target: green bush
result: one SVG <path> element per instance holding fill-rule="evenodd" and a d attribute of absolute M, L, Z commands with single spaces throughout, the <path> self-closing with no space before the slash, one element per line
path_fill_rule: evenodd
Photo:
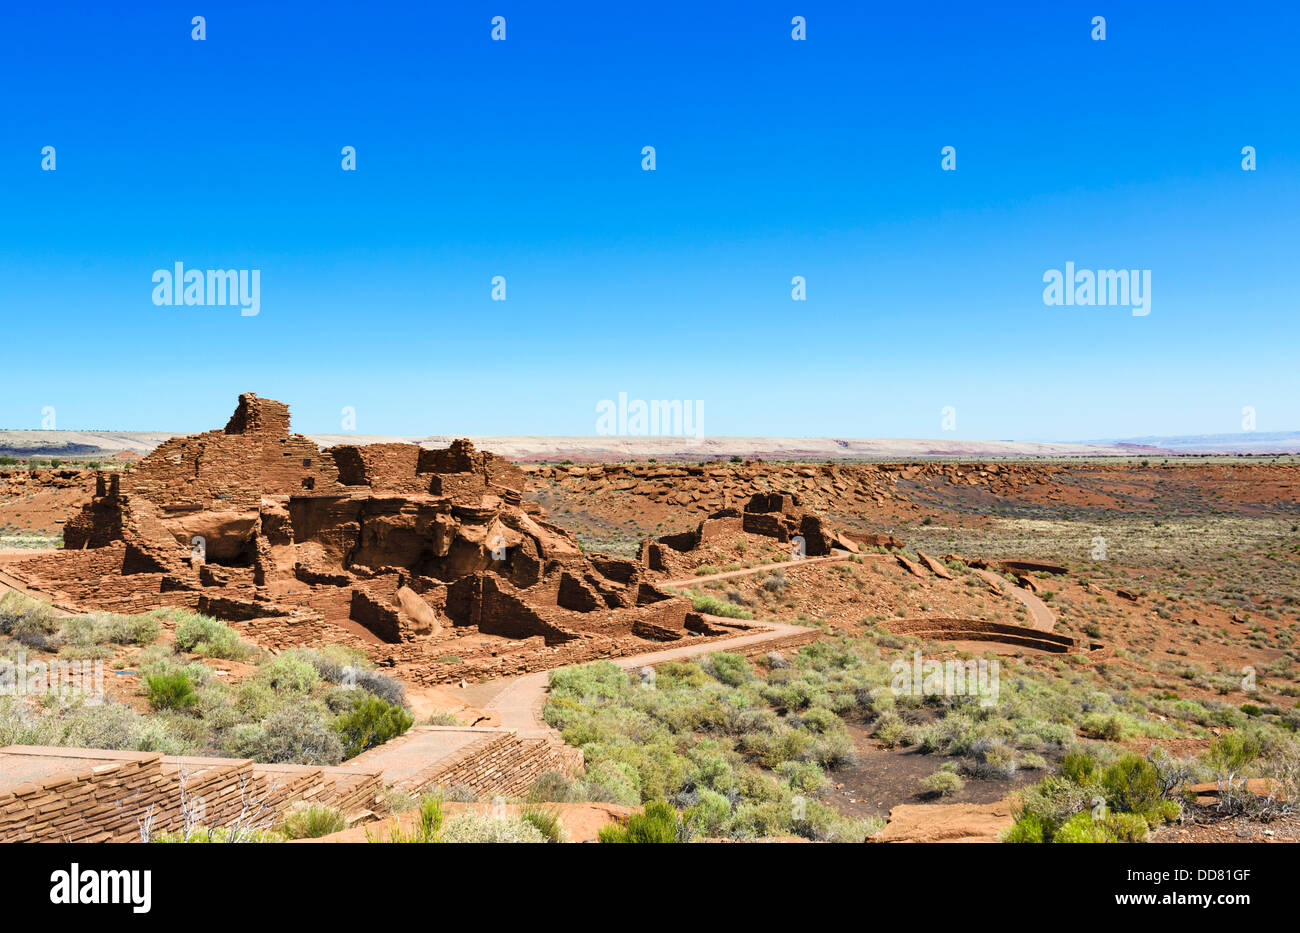
<path fill-rule="evenodd" d="M 1052 837 L 1052 841 L 1058 843 L 1104 843 L 1114 841 L 1102 820 L 1095 819 L 1090 811 L 1085 810 L 1075 815 L 1058 828 Z"/>
<path fill-rule="evenodd" d="M 1101 820 L 1094 817 L 1091 811 L 1084 811 L 1077 814 L 1060 827 L 1051 840 L 1056 843 L 1092 843 L 1145 842 L 1149 835 L 1148 823 L 1138 814 L 1110 811 Z"/>
<path fill-rule="evenodd" d="M 343 759 L 344 750 L 338 732 L 329 725 L 315 705 L 285 704 L 277 709 L 261 724 L 243 723 L 233 729 L 230 750 L 236 757 L 247 757 L 259 762 L 316 765 L 336 765 Z"/>
<path fill-rule="evenodd" d="M 288 839 L 318 838 L 341 831 L 346 828 L 346 817 L 342 811 L 334 807 L 312 805 L 295 809 L 288 815 L 281 830 Z"/>
<path fill-rule="evenodd" d="M 426 793 L 419 801 L 417 814 L 414 825 L 410 830 L 403 830 L 399 821 L 395 820 L 389 825 L 387 833 L 377 836 L 367 829 L 366 838 L 369 843 L 414 843 L 425 844 L 435 842 L 444 821 L 441 798 L 434 794 Z"/>
<path fill-rule="evenodd" d="M 1094 779 L 1097 769 L 1097 760 L 1086 750 L 1079 749 L 1070 752 L 1063 756 L 1060 763 L 1060 772 L 1063 777 L 1077 784 L 1084 785 L 1089 783 Z"/>
<path fill-rule="evenodd" d="M 175 636 L 175 648 L 205 657 L 233 660 L 241 660 L 251 655 L 255 650 L 251 645 L 241 639 L 236 631 L 218 620 L 202 615 L 191 615 L 178 625 Z"/>
<path fill-rule="evenodd" d="M 156 710 L 170 709 L 175 710 L 185 709 L 193 706 L 199 701 L 191 675 L 184 669 L 171 672 L 147 675 L 143 678 L 147 699 L 151 707 Z"/>
<path fill-rule="evenodd" d="M 200 844 L 237 842 L 242 843 L 275 843 L 284 842 L 286 837 L 281 833 L 269 829 L 247 830 L 232 830 L 226 827 L 194 827 L 187 836 L 183 831 L 175 831 L 151 836 L 149 842 L 163 844 Z"/>
<path fill-rule="evenodd" d="M 542 843 L 548 841 L 533 823 L 521 818 L 507 819 L 494 819 L 472 812 L 464 812 L 448 819 L 435 839 L 440 843 Z"/>
<path fill-rule="evenodd" d="M 706 836 L 715 837 L 722 836 L 732 814 L 732 805 L 728 798 L 712 790 L 703 789 L 698 792 L 696 803 L 685 811 L 684 820 L 695 831 Z"/>
<path fill-rule="evenodd" d="M 1085 716 L 1079 727 L 1082 732 L 1092 738 L 1107 741 L 1118 741 L 1122 739 L 1124 734 L 1123 722 L 1118 714 L 1113 714 L 1108 717 L 1095 713 Z"/>
<path fill-rule="evenodd" d="M 753 619 L 753 614 L 747 610 L 730 602 L 720 600 L 711 594 L 696 592 L 692 594 L 694 611 L 711 615 L 748 620 Z"/>
<path fill-rule="evenodd" d="M 723 652 L 717 652 L 708 656 L 705 660 L 705 670 L 717 680 L 729 686 L 737 687 L 749 680 L 752 676 L 752 671 L 748 662 L 743 655 Z"/>
<path fill-rule="evenodd" d="M 1001 841 L 1005 843 L 1043 843 L 1045 839 L 1044 827 L 1041 818 L 1033 813 L 1024 813 L 1002 834 Z"/>
<path fill-rule="evenodd" d="M 926 777 L 921 779 L 920 784 L 923 791 L 930 795 L 940 797 L 949 796 L 964 789 L 965 783 L 959 775 L 951 771 L 939 770 Z"/>
<path fill-rule="evenodd" d="M 333 725 L 343 744 L 345 758 L 352 758 L 368 749 L 378 746 L 407 731 L 414 722 L 412 715 L 400 706 L 394 706 L 374 695 L 361 695 L 357 700 L 351 711 L 340 716 Z"/>
<path fill-rule="evenodd" d="M 597 836 L 600 843 L 627 843 L 660 844 L 681 842 L 684 834 L 681 821 L 676 811 L 664 801 L 652 801 L 646 804 L 643 812 L 630 816 L 625 824 L 611 824 L 601 829 Z"/>
<path fill-rule="evenodd" d="M 1217 777 L 1224 777 L 1228 775 L 1239 775 L 1253 762 L 1258 758 L 1261 752 L 1260 742 L 1255 736 L 1239 731 L 1233 730 L 1218 737 L 1211 743 L 1204 756 L 1206 764 L 1214 771 Z"/>
<path fill-rule="evenodd" d="M 86 648 L 116 644 L 149 645 L 161 635 L 161 624 L 157 619 L 147 615 L 125 616 L 108 613 L 96 613 L 63 619 L 59 624 L 57 642 L 62 646 L 74 648 Z"/>
<path fill-rule="evenodd" d="M 309 693 L 320 681 L 320 676 L 315 668 L 307 661 L 291 653 L 286 653 L 273 658 L 270 662 L 263 665 L 259 671 L 259 678 L 274 690 L 301 693 Z"/>
<path fill-rule="evenodd" d="M 520 819 L 534 827 L 547 843 L 563 843 L 566 839 L 560 822 L 558 809 L 551 807 L 544 807 L 534 804 L 525 807 L 520 815 Z"/>
<path fill-rule="evenodd" d="M 1134 813 L 1145 813 L 1156 807 L 1164 795 L 1157 768 L 1149 761 L 1129 752 L 1102 772 L 1101 783 L 1107 802 L 1112 809 Z"/>
<path fill-rule="evenodd" d="M 550 695 L 557 698 L 566 697 L 582 701 L 603 698 L 611 699 L 618 696 L 628 688 L 628 675 L 611 662 L 604 661 L 592 664 L 562 668 L 551 671 L 549 678 Z"/>

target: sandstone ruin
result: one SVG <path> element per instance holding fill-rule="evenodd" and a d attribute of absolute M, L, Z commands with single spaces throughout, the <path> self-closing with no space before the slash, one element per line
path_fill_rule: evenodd
<path fill-rule="evenodd" d="M 288 405 L 245 393 L 224 429 L 166 441 L 128 472 L 99 472 L 94 498 L 65 525 L 64 550 L 31 558 L 9 568 L 32 587 L 77 607 L 130 613 L 160 606 L 182 607 L 220 618 L 268 649 L 324 642 L 354 644 L 378 664 L 402 667 L 402 675 L 417 684 L 507 674 L 628 653 L 646 642 L 715 633 L 710 624 L 691 611 L 691 601 L 650 584 L 639 561 L 585 555 L 575 540 L 522 497 L 526 478 L 518 467 L 461 439 L 443 450 L 398 442 L 322 449 L 304 436 L 291 433 Z"/>

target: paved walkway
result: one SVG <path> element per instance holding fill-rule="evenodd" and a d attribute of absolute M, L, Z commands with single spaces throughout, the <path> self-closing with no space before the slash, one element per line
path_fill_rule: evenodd
<path fill-rule="evenodd" d="M 991 571 L 975 569 L 976 573 L 987 582 L 1004 592 L 1011 595 L 1028 608 L 1032 621 L 1031 628 L 1041 631 L 1054 632 L 1056 620 L 1055 616 L 1045 603 L 1034 594 L 1020 587 L 1014 585 L 1000 575 Z"/>
<path fill-rule="evenodd" d="M 504 687 L 483 708 L 500 713 L 501 727 L 529 735 L 542 734 L 556 736 L 555 731 L 542 718 L 550 671 L 541 671 L 506 681 Z M 754 624 L 755 630 L 725 638 L 698 642 L 628 657 L 608 659 L 625 671 L 675 660 L 684 660 L 715 652 L 748 648 L 767 642 L 816 631 L 807 627 L 767 621 Z M 723 624 L 735 624 L 736 620 L 705 616 Z"/>
<path fill-rule="evenodd" d="M 670 586 L 680 586 L 746 576 L 778 569 L 806 566 L 814 564 L 845 561 L 857 556 L 873 557 L 882 555 L 854 555 L 846 551 L 838 551 L 829 556 L 805 558 L 773 563 L 732 571 L 702 576 L 696 576 L 661 582 L 659 585 Z"/>

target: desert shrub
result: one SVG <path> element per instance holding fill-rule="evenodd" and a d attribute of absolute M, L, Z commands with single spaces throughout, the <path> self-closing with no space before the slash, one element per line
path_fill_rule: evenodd
<path fill-rule="evenodd" d="M 396 679 L 365 667 L 365 654 L 357 650 L 338 645 L 327 645 L 320 648 L 308 649 L 297 649 L 286 653 L 312 666 L 323 681 L 348 687 L 359 687 L 393 705 L 407 707 L 403 686 Z"/>
<path fill-rule="evenodd" d="M 372 670 L 357 670 L 355 674 L 355 684 L 390 705 L 405 708 L 407 703 L 402 684 L 396 679 Z"/>
<path fill-rule="evenodd" d="M 400 814 L 414 809 L 419 801 L 415 794 L 406 789 L 395 787 L 387 787 L 380 793 L 380 809 L 393 814 Z"/>
<path fill-rule="evenodd" d="M 705 658 L 704 669 L 717 680 L 729 686 L 739 686 L 751 678 L 752 672 L 748 662 L 743 655 L 724 652 L 716 652 Z"/>
<path fill-rule="evenodd" d="M 887 748 L 892 748 L 904 743 L 908 731 L 904 723 L 893 713 L 880 716 L 874 727 L 873 736 Z"/>
<path fill-rule="evenodd" d="M 855 765 L 858 759 L 857 752 L 847 731 L 841 723 L 837 730 L 825 733 L 815 738 L 812 751 L 812 758 L 827 770 L 835 770 Z"/>
<path fill-rule="evenodd" d="M 562 843 L 566 840 L 563 828 L 560 822 L 558 809 L 551 807 L 544 807 L 532 804 L 525 807 L 519 816 L 521 820 L 533 826 L 541 835 L 546 843 Z"/>
<path fill-rule="evenodd" d="M 47 605 L 30 600 L 24 602 L 13 600 L 13 608 L 0 615 L 0 634 L 8 634 L 25 647 L 41 651 L 57 651 L 58 641 L 56 635 L 60 624 L 58 619 Z"/>
<path fill-rule="evenodd" d="M 349 668 L 360 668 L 365 662 L 365 654 L 358 649 L 336 644 L 326 644 L 315 648 L 296 648 L 288 652 L 297 656 L 311 664 L 315 667 L 323 680 L 336 684 L 343 683 Z"/>
<path fill-rule="evenodd" d="M 259 679 L 274 690 L 301 693 L 309 693 L 320 681 L 320 676 L 314 667 L 307 661 L 292 653 L 286 653 L 272 659 L 261 667 L 258 675 Z"/>
<path fill-rule="evenodd" d="M 1045 839 L 1043 821 L 1035 813 L 1026 813 L 1017 819 L 1001 836 L 1001 842 L 1014 844 L 1021 843 L 1044 843 Z"/>
<path fill-rule="evenodd" d="M 395 819 L 389 823 L 385 831 L 377 833 L 370 829 L 366 830 L 367 843 L 416 843 L 425 844 L 435 842 L 444 821 L 441 798 L 437 794 L 425 793 L 418 801 L 418 811 L 409 830 L 403 829 L 400 820 Z M 397 801 L 401 809 L 392 808 L 392 812 L 397 813 L 405 812 L 417 808 L 417 801 L 408 794 L 409 800 Z"/>
<path fill-rule="evenodd" d="M 610 802 L 633 806 L 642 802 L 638 776 L 632 767 L 628 764 L 607 759 L 603 759 L 588 767 L 585 782 L 592 801 L 601 802 Z"/>
<path fill-rule="evenodd" d="M 940 797 L 949 796 L 964 789 L 965 783 L 959 775 L 951 771 L 945 770 L 939 770 L 920 780 L 921 789 L 929 795 Z"/>
<path fill-rule="evenodd" d="M 709 683 L 709 677 L 699 665 L 691 662 L 670 661 L 662 664 L 656 669 L 656 683 L 660 689 L 673 689 L 685 687 L 702 687 Z"/>
<path fill-rule="evenodd" d="M 1097 769 L 1097 760 L 1084 749 L 1076 749 L 1063 756 L 1060 763 L 1060 772 L 1063 777 L 1081 786 L 1090 783 L 1096 775 Z"/>
<path fill-rule="evenodd" d="M 346 817 L 342 811 L 333 807 L 312 805 L 295 809 L 288 815 L 281 830 L 288 839 L 318 838 L 341 831 L 346 828 Z"/>
<path fill-rule="evenodd" d="M 1261 750 L 1260 742 L 1256 736 L 1240 731 L 1233 731 L 1222 734 L 1214 740 L 1206 751 L 1204 757 L 1205 762 L 1213 771 L 1217 779 L 1240 775 L 1249 765 L 1259 757 Z"/>
<path fill-rule="evenodd" d="M 1027 819 L 1026 831 L 1035 832 L 1045 841 L 1049 841 L 1056 830 L 1075 814 L 1088 809 L 1091 805 L 1093 793 L 1072 781 L 1058 776 L 1050 776 L 1021 792 L 1013 814 L 1017 822 Z"/>
<path fill-rule="evenodd" d="M 998 779 L 1010 777 L 1017 769 L 1018 763 L 1014 750 L 999 739 L 979 739 L 970 750 L 970 758 L 962 762 L 962 767 L 967 773 L 979 779 Z"/>
<path fill-rule="evenodd" d="M 783 723 L 778 722 L 771 731 L 747 735 L 742 738 L 740 745 L 741 750 L 756 755 L 763 766 L 770 769 L 775 769 L 782 764 L 789 761 L 803 759 L 809 755 L 815 744 L 814 738 L 806 732 Z"/>
<path fill-rule="evenodd" d="M 581 701 L 589 701 L 602 698 L 611 699 L 618 696 L 628 685 L 628 675 L 613 663 L 606 662 L 563 668 L 551 671 L 549 678 L 550 696 L 555 697 L 566 697 Z"/>
<path fill-rule="evenodd" d="M 170 672 L 162 672 L 143 676 L 143 682 L 147 699 L 151 707 L 156 710 L 173 709 L 184 709 L 195 705 L 198 701 L 193 678 L 184 669 Z"/>
<path fill-rule="evenodd" d="M 1137 814 L 1111 811 L 1101 818 L 1097 818 L 1089 810 L 1077 814 L 1060 827 L 1053 836 L 1052 841 L 1056 843 L 1090 843 L 1145 842 L 1149 835 L 1148 822 Z"/>
<path fill-rule="evenodd" d="M 1112 841 L 1103 821 L 1095 818 L 1090 811 L 1083 811 L 1070 818 L 1053 833 L 1051 841 L 1062 843 L 1104 843 Z"/>
<path fill-rule="evenodd" d="M 683 815 L 685 821 L 694 831 L 707 836 L 716 837 L 723 834 L 732 814 L 732 803 L 727 797 L 712 790 L 704 789 L 698 792 L 695 803 Z"/>
<path fill-rule="evenodd" d="M 555 771 L 547 771 L 538 776 L 528 794 L 527 799 L 531 802 L 573 802 L 575 798 L 575 782 L 561 772 Z"/>
<path fill-rule="evenodd" d="M 753 619 L 753 615 L 750 611 L 726 601 L 720 600 L 711 594 L 696 592 L 692 594 L 694 611 L 711 615 L 748 620 Z"/>
<path fill-rule="evenodd" d="M 767 653 L 764 657 L 764 661 L 769 669 L 775 670 L 782 669 L 786 669 L 790 667 L 789 661 L 779 652 L 772 651 Z"/>
<path fill-rule="evenodd" d="M 343 759 L 343 746 L 338 734 L 324 719 L 317 708 L 311 705 L 287 704 L 275 710 L 262 724 L 242 724 L 233 730 L 232 751 L 237 757 L 247 757 L 262 763 L 287 763 L 317 765 L 335 765 Z"/>
<path fill-rule="evenodd" d="M 0 635 L 10 635 L 21 622 L 34 617 L 52 619 L 53 613 L 50 606 L 32 599 L 14 590 L 7 590 L 0 594 Z"/>
<path fill-rule="evenodd" d="M 390 704 L 376 696 L 368 695 L 358 698 L 351 711 L 342 715 L 335 721 L 334 726 L 343 744 L 345 758 L 352 758 L 366 750 L 378 746 L 407 731 L 414 721 L 410 713 L 401 707 Z"/>
<path fill-rule="evenodd" d="M 241 843 L 275 843 L 284 842 L 286 838 L 282 833 L 268 829 L 231 829 L 227 827 L 200 827 L 192 827 L 188 834 L 178 831 L 152 835 L 148 842 L 162 844 L 206 844 L 215 843 L 222 844 L 234 842 Z"/>
<path fill-rule="evenodd" d="M 677 843 L 683 841 L 686 831 L 677 812 L 667 802 L 653 801 L 646 804 L 643 812 L 629 817 L 625 824 L 611 824 L 601 829 L 597 836 L 601 843 L 637 843 L 650 844 Z"/>
<path fill-rule="evenodd" d="M 157 639 L 161 633 L 161 624 L 157 619 L 147 615 L 125 616 L 108 613 L 98 613 L 89 615 L 70 617 L 60 621 L 57 633 L 57 643 L 65 647 L 84 648 L 114 644 L 148 645 Z"/>
<path fill-rule="evenodd" d="M 522 818 L 506 819 L 492 819 L 476 813 L 465 812 L 447 819 L 435 840 L 441 843 L 540 843 L 548 841 L 541 831 L 532 823 Z"/>
<path fill-rule="evenodd" d="M 1114 809 L 1135 813 L 1145 813 L 1155 808 L 1162 798 L 1162 788 L 1156 766 L 1149 761 L 1131 753 L 1123 756 L 1104 770 L 1101 777 L 1101 784 L 1108 803 Z"/>
<path fill-rule="evenodd" d="M 178 625 L 175 636 L 175 645 L 178 649 L 207 657 L 234 660 L 239 660 L 249 657 L 254 651 L 254 647 L 242 640 L 234 629 L 215 619 L 201 615 L 192 615 Z"/>
<path fill-rule="evenodd" d="M 808 795 L 815 795 L 825 786 L 826 780 L 823 770 L 816 762 L 808 761 L 788 761 L 778 766 L 777 771 L 786 782 L 791 789 L 798 793 Z"/>
<path fill-rule="evenodd" d="M 1080 725 L 1080 730 L 1086 735 L 1097 740 L 1112 741 L 1118 741 L 1123 738 L 1124 730 L 1123 721 L 1117 713 L 1107 716 L 1097 713 L 1091 713 L 1084 717 Z"/>
<path fill-rule="evenodd" d="M 427 725 L 450 727 L 465 725 L 457 715 L 448 711 L 439 711 L 432 714 L 427 721 Z"/>
<path fill-rule="evenodd" d="M 180 721 L 194 722 L 188 718 L 172 713 L 144 715 L 122 704 L 109 701 L 93 704 L 79 700 L 49 708 L 30 710 L 22 698 L 0 696 L 0 743 L 149 751 L 178 755 L 195 753 L 204 744 L 201 738 L 185 734 L 177 727 Z"/>

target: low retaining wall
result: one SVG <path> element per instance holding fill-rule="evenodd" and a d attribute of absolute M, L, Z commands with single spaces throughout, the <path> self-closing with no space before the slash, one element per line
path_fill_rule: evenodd
<path fill-rule="evenodd" d="M 1092 642 L 1084 643 L 1071 636 L 1020 626 L 981 620 L 950 618 L 902 620 L 882 623 L 882 627 L 894 634 L 907 635 L 936 640 L 988 641 L 1033 648 L 1053 653 L 1083 652 L 1094 658 L 1108 657 L 1113 652 L 1099 643 Z"/>
<path fill-rule="evenodd" d="M 581 751 L 563 746 L 547 735 L 522 735 L 512 729 L 423 726 L 412 729 L 404 735 L 353 759 L 357 765 L 388 770 L 392 786 L 414 793 L 440 788 L 466 787 L 479 796 L 519 797 L 526 794 L 541 774 L 552 770 L 572 775 L 581 769 Z"/>
<path fill-rule="evenodd" d="M 354 813 L 372 808 L 381 789 L 381 775 L 358 768 L 257 764 L 247 759 L 179 757 L 137 752 L 36 746 L 0 747 L 0 778 L 32 777 L 0 794 L 0 842 L 127 842 L 141 839 L 141 823 L 147 821 L 153 835 L 180 829 L 185 823 L 185 806 L 191 807 L 191 822 L 211 827 L 228 826 L 243 814 L 255 814 L 258 824 L 279 819 L 287 809 L 300 803 L 318 803 Z"/>
<path fill-rule="evenodd" d="M 36 779 L 12 787 L 0 797 L 0 842 L 89 842 L 122 841 L 139 837 L 138 815 L 151 804 L 161 803 L 169 783 L 161 771 L 161 755 L 154 753 L 110 752 L 91 749 L 54 749 L 32 746 L 10 746 L 0 750 L 0 773 L 55 772 L 54 776 Z M 49 768 L 40 758 L 55 758 Z"/>

